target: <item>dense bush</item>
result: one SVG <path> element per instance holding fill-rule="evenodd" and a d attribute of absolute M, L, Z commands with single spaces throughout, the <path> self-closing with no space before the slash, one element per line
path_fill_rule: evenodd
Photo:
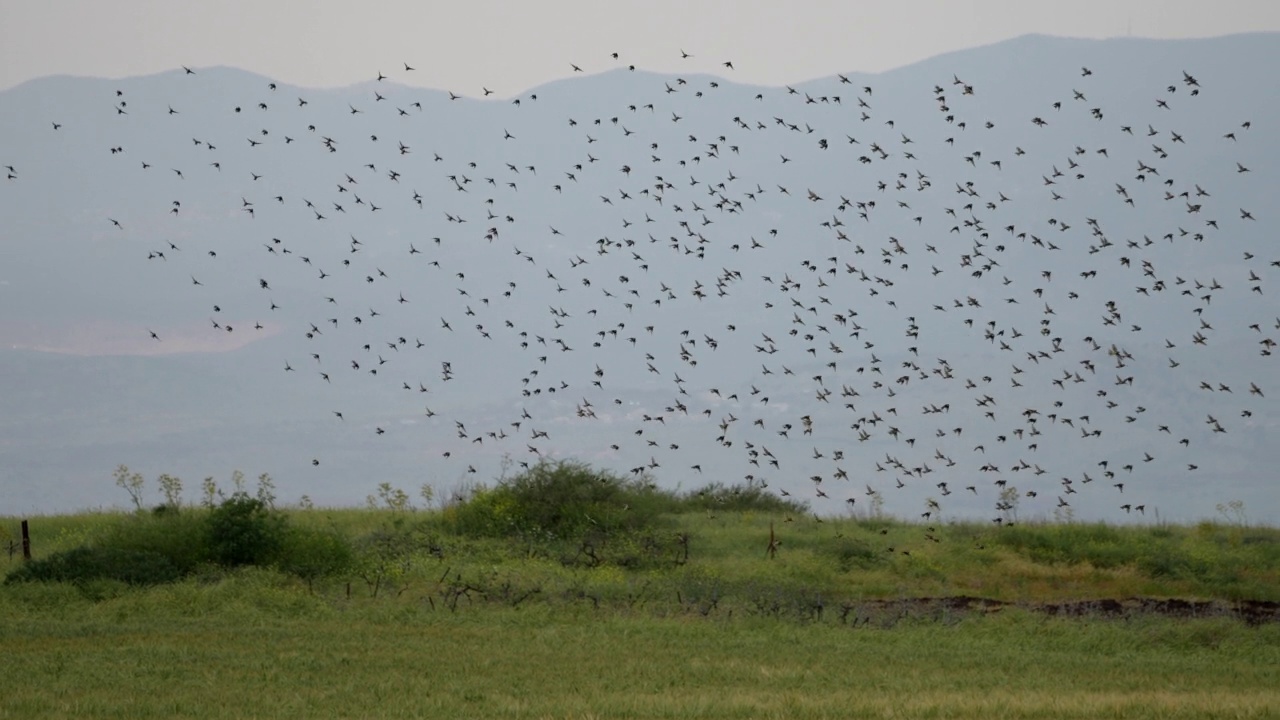
<path fill-rule="evenodd" d="M 730 486 L 714 483 L 682 495 L 659 488 L 646 477 L 626 478 L 573 461 L 543 461 L 513 477 L 502 480 L 496 486 L 474 488 L 446 511 L 445 518 L 451 530 L 465 536 L 482 537 L 522 537 L 539 536 L 551 539 L 579 538 L 588 533 L 608 536 L 658 527 L 660 516 L 683 512 L 712 510 L 804 513 L 807 507 L 802 503 L 781 498 L 756 485 Z"/>
<path fill-rule="evenodd" d="M 807 505 L 800 501 L 785 499 L 771 493 L 766 489 L 757 484 L 728 486 L 721 483 L 712 483 L 702 488 L 688 493 L 682 500 L 682 505 L 686 508 L 696 510 L 717 510 L 729 512 L 756 511 L 760 512 L 801 514 L 807 511 Z"/>
<path fill-rule="evenodd" d="M 238 492 L 225 500 L 210 512 L 207 519 L 208 547 L 210 560 L 225 567 L 234 567 L 246 565 L 270 565 L 278 559 L 285 542 L 286 521 L 283 515 L 273 510 L 260 500 Z"/>
<path fill-rule="evenodd" d="M 132 585 L 153 585 L 177 581 L 182 574 L 163 553 L 110 547 L 92 547 L 84 546 L 24 564 L 6 578 L 6 584 L 18 582 L 67 582 L 76 584 L 99 580 L 115 580 Z"/>
<path fill-rule="evenodd" d="M 354 552 L 348 538 L 337 532 L 289 526 L 286 516 L 261 499 L 238 491 L 209 509 L 181 509 L 167 504 L 162 511 L 138 512 L 122 518 L 78 548 L 25 564 L 7 576 L 6 582 L 57 581 L 80 584 L 100 580 L 117 581 L 132 585 L 147 585 L 172 582 L 206 567 L 235 568 L 245 566 L 273 567 L 311 582 L 319 578 L 340 574 L 354 564 Z"/>
<path fill-rule="evenodd" d="M 336 530 L 287 527 L 283 536 L 277 564 L 280 570 L 297 576 L 311 585 L 315 580 L 338 575 L 352 567 L 355 561 L 355 554 L 349 540 Z"/>
<path fill-rule="evenodd" d="M 717 483 L 683 494 L 658 488 L 647 476 L 624 477 L 571 461 L 543 461 L 491 487 L 477 486 L 459 495 L 442 513 L 442 530 L 465 537 L 506 539 L 518 545 L 520 554 L 554 560 L 566 566 L 595 567 L 605 565 L 628 569 L 639 569 L 687 562 L 689 550 L 689 535 L 674 532 L 674 515 L 687 512 L 722 511 L 805 512 L 805 505 L 782 499 L 755 485 L 729 486 Z"/>
<path fill-rule="evenodd" d="M 356 540 L 351 566 L 355 573 L 366 582 L 372 596 L 376 597 L 382 589 L 401 594 L 406 587 L 405 580 L 417 564 L 425 557 L 442 557 L 443 551 L 429 529 L 429 523 L 411 523 L 398 517 L 393 521 Z"/>
<path fill-rule="evenodd" d="M 200 566 L 211 562 L 207 527 L 208 515 L 204 512 L 168 512 L 150 514 L 138 513 L 122 518 L 91 542 L 91 547 L 108 548 L 139 553 L 151 553 L 162 555 L 182 575 L 193 573 Z"/>
<path fill-rule="evenodd" d="M 587 532 L 615 533 L 636 530 L 653 525 L 662 514 L 676 511 L 679 506 L 678 497 L 640 478 L 631 479 L 592 469 L 585 464 L 568 461 L 543 461 L 513 477 L 501 481 L 493 488 L 476 488 L 465 500 L 446 510 L 446 519 L 458 534 L 483 537 L 528 536 L 562 539 L 577 537 Z"/>

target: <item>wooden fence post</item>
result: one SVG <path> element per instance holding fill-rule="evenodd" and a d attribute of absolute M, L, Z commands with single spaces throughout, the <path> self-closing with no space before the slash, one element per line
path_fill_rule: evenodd
<path fill-rule="evenodd" d="M 31 558 L 31 551 L 28 520 L 24 519 L 21 522 L 21 530 L 23 557 L 24 561 L 29 561 Z"/>

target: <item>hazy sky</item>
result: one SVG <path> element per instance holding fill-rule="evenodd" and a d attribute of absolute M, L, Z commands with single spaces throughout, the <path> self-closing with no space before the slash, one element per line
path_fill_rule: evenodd
<path fill-rule="evenodd" d="M 484 86 L 505 97 L 572 73 L 571 62 L 590 74 L 628 63 L 659 72 L 696 71 L 729 74 L 742 81 L 777 85 L 845 71 L 883 71 L 942 53 L 987 44 L 1028 33 L 1098 38 L 1125 36 L 1179 38 L 1280 30 L 1280 2 L 1273 0 L 732 0 L 486 0 L 354 2 L 350 0 L 203 0 L 199 2 L 168 0 L 0 0 L 0 90 L 37 77 L 55 74 L 119 77 L 157 72 L 181 66 L 231 65 L 304 86 L 346 85 L 384 73 L 400 82 L 477 95 Z M 733 72 L 720 65 L 732 60 Z"/>

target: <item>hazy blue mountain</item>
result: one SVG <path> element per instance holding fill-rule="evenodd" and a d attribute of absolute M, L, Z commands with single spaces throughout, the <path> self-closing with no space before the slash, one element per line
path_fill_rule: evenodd
<path fill-rule="evenodd" d="M 728 77 L 619 71 L 558 81 L 499 102 L 407 87 L 392 78 L 339 89 L 295 88 L 239 69 L 203 68 L 121 80 L 51 77 L 0 92 L 0 459 L 0 513 L 70 509 L 126 501 L 109 476 L 120 462 L 151 477 L 169 471 L 194 487 L 203 476 L 270 472 L 283 499 L 355 504 L 383 481 L 408 489 L 492 480 L 510 462 L 569 456 L 673 486 L 762 481 L 806 500 L 817 513 L 868 512 L 876 492 L 892 514 L 994 518 L 1002 484 L 1019 489 L 1021 518 L 1062 514 L 1119 521 L 1213 516 L 1215 504 L 1243 499 L 1253 519 L 1276 522 L 1276 360 L 1269 343 L 1280 338 L 1273 211 L 1280 146 L 1268 121 L 1280 111 L 1275 33 L 1190 41 L 1079 41 L 1033 35 L 875 75 L 848 74 L 777 89 L 736 84 Z"/>

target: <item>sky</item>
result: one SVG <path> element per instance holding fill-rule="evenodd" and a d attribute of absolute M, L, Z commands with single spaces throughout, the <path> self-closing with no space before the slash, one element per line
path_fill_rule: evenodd
<path fill-rule="evenodd" d="M 399 82 L 473 95 L 488 89 L 503 98 L 574 73 L 573 64 L 590 74 L 629 64 L 656 72 L 709 72 L 756 84 L 779 85 L 842 72 L 881 72 L 951 51 L 990 44 L 1029 33 L 1090 38 L 1120 37 L 1181 38 L 1280 30 L 1280 3 L 1273 0 L 823 0 L 505 0 L 351 2 L 347 0 L 206 0 L 198 3 L 169 0 L 0 0 L 0 90 L 49 74 L 123 78 L 185 67 L 233 66 L 306 87 L 342 86 L 372 79 L 380 72 Z"/>

